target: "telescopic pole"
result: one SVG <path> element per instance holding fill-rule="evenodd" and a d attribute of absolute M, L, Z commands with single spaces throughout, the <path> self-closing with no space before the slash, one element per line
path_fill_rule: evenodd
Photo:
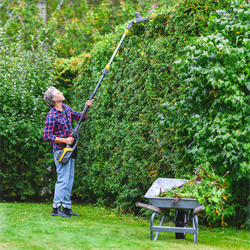
<path fill-rule="evenodd" d="M 68 145 L 63 149 L 62 149 L 58 155 L 57 160 L 59 162 L 63 163 L 63 164 L 67 163 L 75 149 L 79 140 L 79 130 L 78 130 L 81 123 L 88 110 L 89 107 L 90 106 L 86 105 L 77 124 L 77 125 L 73 130 L 71 134 L 71 137 L 76 138 L 78 139 L 74 141 L 73 145 Z M 128 24 L 125 30 L 121 40 L 118 45 L 111 58 L 109 62 L 103 70 L 102 75 L 95 89 L 90 98 L 91 101 L 94 97 L 103 79 L 107 74 L 111 64 L 116 54 L 126 35 L 129 31 L 133 24 L 143 22 L 147 20 L 148 20 L 149 16 L 142 18 L 141 17 L 140 13 L 136 12 L 138 13 L 135 13 L 135 19 L 131 20 Z"/>
<path fill-rule="evenodd" d="M 102 75 L 96 87 L 89 100 L 92 100 L 94 97 L 103 79 L 107 74 L 111 64 L 125 37 L 127 35 L 133 24 L 138 23 L 144 22 L 144 21 L 148 20 L 149 16 L 142 18 L 139 12 L 138 12 L 136 13 L 135 14 L 135 19 L 131 20 L 128 24 L 120 41 L 109 62 L 103 70 L 102 73 Z M 88 110 L 89 106 L 87 105 L 86 105 L 80 118 L 74 130 L 73 131 L 71 136 L 74 138 L 77 134 L 78 129 L 84 117 Z"/>

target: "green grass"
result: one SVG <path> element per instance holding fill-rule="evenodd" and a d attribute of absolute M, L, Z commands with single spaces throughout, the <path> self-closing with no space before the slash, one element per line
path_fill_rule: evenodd
<path fill-rule="evenodd" d="M 249 232 L 239 230 L 232 228 L 217 228 L 209 230 L 203 227 L 199 227 L 199 244 L 194 244 L 192 235 L 188 233 L 185 240 L 175 240 L 175 233 L 160 233 L 157 241 L 150 241 L 150 222 L 131 215 L 116 214 L 115 210 L 110 210 L 90 205 L 76 205 L 72 207 L 73 211 L 82 214 L 82 217 L 73 217 L 69 218 L 55 217 L 51 216 L 51 204 L 23 203 L 0 203 L 0 249 L 101 249 L 176 249 L 191 250 L 200 249 L 250 249 L 250 241 Z"/>

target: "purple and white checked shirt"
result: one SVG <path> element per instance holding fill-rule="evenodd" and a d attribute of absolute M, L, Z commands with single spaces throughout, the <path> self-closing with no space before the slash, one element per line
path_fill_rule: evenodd
<path fill-rule="evenodd" d="M 57 136 L 58 137 L 60 138 L 64 136 L 70 136 L 70 132 L 72 129 L 72 119 L 79 121 L 77 120 L 79 120 L 82 113 L 83 112 L 79 113 L 75 111 L 67 105 L 62 103 L 63 107 L 63 111 L 58 110 L 54 107 L 51 108 L 46 118 L 43 137 L 45 141 L 47 141 L 51 143 L 49 144 L 53 144 L 53 153 L 57 150 L 61 150 L 62 148 L 62 144 L 60 143 L 53 143 Z M 68 125 L 67 118 L 65 112 L 67 112 L 69 124 L 69 128 Z M 84 118 L 85 120 L 88 118 Z"/>

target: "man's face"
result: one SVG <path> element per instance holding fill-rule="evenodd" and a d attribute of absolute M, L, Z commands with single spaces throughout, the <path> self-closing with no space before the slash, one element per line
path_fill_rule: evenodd
<path fill-rule="evenodd" d="M 54 94 L 55 93 L 57 97 L 55 98 L 55 102 L 61 102 L 65 100 L 65 96 L 64 98 L 63 93 L 58 90 L 54 90 Z"/>

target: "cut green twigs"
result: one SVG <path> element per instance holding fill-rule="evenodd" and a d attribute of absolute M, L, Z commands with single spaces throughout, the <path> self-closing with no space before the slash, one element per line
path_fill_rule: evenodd
<path fill-rule="evenodd" d="M 164 192 L 160 194 L 160 197 L 172 197 L 180 199 L 183 198 L 189 198 L 196 199 L 199 203 L 205 205 L 206 218 L 208 222 L 212 222 L 218 219 L 218 216 L 221 220 L 221 226 L 227 226 L 227 223 L 224 222 L 225 215 L 229 215 L 233 212 L 227 204 L 227 200 L 230 195 L 227 190 L 228 188 L 225 177 L 229 172 L 229 171 L 224 175 L 222 177 L 216 174 L 215 173 L 211 165 L 211 169 L 207 167 L 206 170 L 201 164 L 195 172 L 194 176 L 180 186 L 176 186 L 169 190 L 165 190 Z"/>

